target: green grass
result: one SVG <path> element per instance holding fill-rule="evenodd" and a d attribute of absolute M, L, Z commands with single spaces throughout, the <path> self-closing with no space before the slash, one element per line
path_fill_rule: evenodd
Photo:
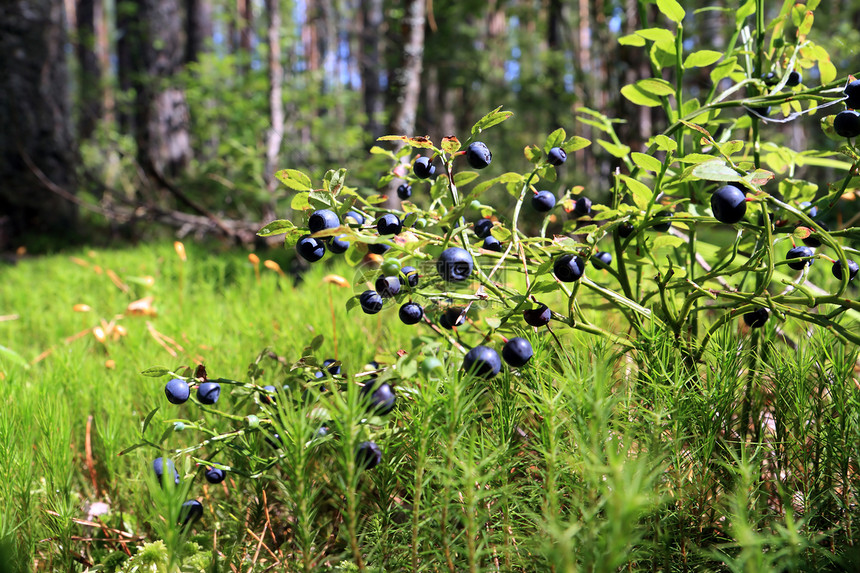
<path fill-rule="evenodd" d="M 225 570 L 319 570 L 524 571 L 711 570 L 715 571 L 834 570 L 857 568 L 857 459 L 860 446 L 860 394 L 855 367 L 858 351 L 819 331 L 807 340 L 788 328 L 800 345 L 796 351 L 779 340 L 773 320 L 755 335 L 732 322 L 717 332 L 701 364 L 691 368 L 670 337 L 656 331 L 626 355 L 595 336 L 560 328 L 561 350 L 547 332 L 517 331 L 531 339 L 537 354 L 531 366 L 484 381 L 460 374 L 456 352 L 447 359 L 445 375 L 428 379 L 417 367 L 426 354 L 447 358 L 449 346 L 425 326 L 405 327 L 389 310 L 373 317 L 343 310 L 352 291 L 323 282 L 327 272 L 353 276 L 347 267 L 314 266 L 298 284 L 263 267 L 259 283 L 245 253 L 215 252 L 188 244 L 188 260 L 182 264 L 170 244 L 78 255 L 85 267 L 65 255 L 28 260 L 4 269 L 0 314 L 18 316 L 1 322 L 0 385 L 0 560 L 12 571 L 79 571 L 155 540 L 165 541 L 136 559 L 164 557 L 167 568 L 194 570 L 190 553 Z M 346 392 L 304 396 L 305 369 L 290 370 L 314 337 L 322 334 L 321 346 L 309 353 L 319 360 L 335 356 L 330 298 L 336 311 L 337 357 L 351 375 L 375 357 L 391 365 L 382 378 L 396 385 L 400 406 L 386 419 L 365 420 L 356 386 L 347 380 L 326 382 Z M 230 441 L 215 441 L 193 451 L 195 458 L 233 467 L 225 486 L 208 486 L 190 456 L 175 457 L 184 481 L 177 489 L 157 485 L 148 465 L 160 452 L 149 445 L 118 455 L 141 441 L 143 420 L 158 406 L 143 437 L 168 449 L 190 448 L 205 438 L 244 429 L 243 415 L 256 414 L 263 428 Z M 143 377 L 141 370 L 158 365 L 174 370 L 204 362 L 210 378 L 230 378 L 215 409 L 166 403 L 162 378 Z M 179 503 L 192 496 L 204 502 L 205 516 L 186 536 L 175 524 Z M 383 446 L 384 463 L 362 472 L 351 455 L 358 442 L 371 438 Z M 102 320 L 122 325 L 128 334 L 102 344 L 90 332 L 69 340 Z M 291 386 L 274 407 L 260 406 L 257 388 L 266 383 Z M 123 316 L 129 303 L 152 295 L 157 316 Z M 84 525 L 90 503 L 108 502 L 103 528 Z M 175 358 L 155 340 L 153 330 L 181 345 Z M 265 355 L 249 376 L 249 366 L 264 348 L 285 359 L 285 365 Z M 593 312 L 596 325 L 615 330 L 605 313 Z M 125 293 L 106 276 L 110 268 L 129 289 Z M 472 340 L 481 322 L 463 329 L 464 342 Z M 265 443 L 274 432 L 284 440 L 276 451 Z M 324 421 L 331 428 L 328 438 L 312 437 Z M 172 432 L 174 419 L 184 419 L 187 429 Z M 89 304 L 91 312 L 74 312 L 75 304 Z"/>

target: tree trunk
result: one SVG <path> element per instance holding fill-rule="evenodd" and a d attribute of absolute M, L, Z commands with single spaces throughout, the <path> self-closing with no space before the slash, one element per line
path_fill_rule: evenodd
<path fill-rule="evenodd" d="M 76 10 L 77 20 L 77 37 L 76 52 L 79 63 L 79 101 L 78 134 L 79 139 L 89 139 L 103 114 L 102 102 L 102 73 L 97 52 L 96 39 L 97 20 L 102 11 L 102 0 L 77 0 Z"/>
<path fill-rule="evenodd" d="M 384 99 L 380 84 L 380 73 L 384 68 L 382 63 L 383 51 L 383 27 L 384 21 L 382 0 L 369 0 L 362 4 L 362 18 L 363 22 L 362 39 L 362 56 L 360 62 L 364 106 L 367 117 L 367 129 L 374 141 L 383 134 L 382 118 L 384 111 Z"/>
<path fill-rule="evenodd" d="M 127 37 L 128 46 L 129 82 L 135 93 L 134 110 L 134 130 L 138 151 L 138 160 L 151 180 L 158 182 L 163 175 L 175 176 L 181 172 L 191 157 L 188 111 L 183 90 L 170 86 L 170 80 L 180 69 L 185 55 L 181 13 L 178 0 L 132 0 L 135 10 L 133 18 L 121 20 L 126 27 L 118 32 Z"/>
<path fill-rule="evenodd" d="M 423 64 L 425 26 L 426 0 L 406 0 L 402 28 L 403 43 L 402 62 L 393 79 L 393 86 L 396 93 L 396 106 L 389 125 L 389 132 L 393 134 L 406 135 L 414 135 L 415 123 L 421 86 L 421 75 Z"/>
<path fill-rule="evenodd" d="M 266 0 L 265 4 L 268 15 L 267 37 L 268 49 L 269 109 L 271 126 L 267 135 L 265 170 L 265 180 L 270 193 L 275 192 L 276 180 L 274 175 L 281 146 L 285 119 L 282 87 L 284 75 L 281 57 L 280 34 L 281 21 L 280 6 L 280 0 Z M 274 213 L 265 213 L 265 218 L 270 219 Z"/>
<path fill-rule="evenodd" d="M 0 214 L 0 248 L 12 247 L 24 234 L 35 231 L 67 237 L 75 230 L 77 210 L 73 203 L 48 190 L 40 176 L 71 192 L 75 190 L 74 164 L 75 160 L 74 144 L 69 123 L 68 76 L 64 51 L 67 41 L 62 0 L 6 0 L 0 9 L 0 91 Z"/>
<path fill-rule="evenodd" d="M 187 40 L 185 54 L 185 62 L 188 63 L 197 61 L 201 53 L 205 51 L 208 41 L 212 39 L 213 32 L 212 7 L 209 0 L 185 0 L 187 16 L 186 21 L 186 34 Z"/>

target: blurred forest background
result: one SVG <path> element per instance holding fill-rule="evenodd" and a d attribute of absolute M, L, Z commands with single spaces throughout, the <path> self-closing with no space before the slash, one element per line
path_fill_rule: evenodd
<path fill-rule="evenodd" d="M 652 74 L 644 48 L 618 45 L 617 38 L 644 26 L 664 26 L 668 23 L 648 0 L 4 0 L 0 12 L 0 250 L 53 248 L 58 240 L 138 239 L 157 229 L 200 234 L 212 233 L 247 242 L 266 219 L 289 217 L 289 190 L 277 182 L 272 172 L 285 167 L 304 169 L 318 179 L 328 168 L 349 167 L 348 184 L 372 190 L 391 160 L 367 154 L 377 137 L 388 133 L 465 137 L 471 124 L 500 104 L 516 115 L 486 139 L 496 159 L 490 171 L 524 170 L 523 146 L 541 141 L 557 126 L 590 138 L 592 126 L 577 120 L 575 110 L 583 105 L 624 121 L 617 126 L 622 142 L 639 151 L 648 137 L 666 127 L 661 108 L 638 108 L 620 96 L 620 87 Z M 816 13 L 811 39 L 826 48 L 840 75 L 859 72 L 860 0 L 828 0 Z M 738 2 L 684 1 L 686 49 L 722 49 L 731 36 Z M 596 145 L 577 153 L 561 173 L 556 189 L 582 184 L 598 197 L 607 192 L 617 159 Z M 817 117 L 804 116 L 795 122 L 766 125 L 763 138 L 799 149 L 811 144 L 835 148 L 833 141 L 824 143 Z M 693 94 L 711 89 L 707 68 L 687 86 Z M 804 70 L 804 83 L 815 86 L 817 69 Z M 783 3 L 772 2 L 775 15 Z"/>

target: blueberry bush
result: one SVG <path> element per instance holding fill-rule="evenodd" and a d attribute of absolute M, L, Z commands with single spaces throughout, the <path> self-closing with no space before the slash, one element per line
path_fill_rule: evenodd
<path fill-rule="evenodd" d="M 691 51 L 684 42 L 684 9 L 676 0 L 657 0 L 662 22 L 623 37 L 621 43 L 647 50 L 652 74 L 620 90 L 631 103 L 662 111 L 669 127 L 635 151 L 618 138 L 615 120 L 589 108 L 577 108 L 577 119 L 600 134 L 594 142 L 559 128 L 517 157 L 493 156 L 493 126 L 517 119 L 500 107 L 484 115 L 468 133 L 439 140 L 399 134 L 384 136 L 370 152 L 391 162 L 377 188 L 397 190 L 397 199 L 351 186 L 345 169 L 330 170 L 318 185 L 299 169 L 283 169 L 276 176 L 291 191 L 294 216 L 263 225 L 260 237 L 284 235 L 286 247 L 309 264 L 348 263 L 353 275 L 328 277 L 356 294 L 337 312 L 374 330 L 398 320 L 416 333 L 404 348 L 371 349 L 373 361 L 363 365 L 319 358 L 326 339 L 318 335 L 299 353 L 261 352 L 242 376 L 211 377 L 204 367 L 150 368 L 144 374 L 165 379 L 168 403 L 196 402 L 200 417 L 173 419 L 157 439 L 143 426 L 143 445 L 212 483 L 242 479 L 261 492 L 271 486 L 282 504 L 278 553 L 286 568 L 311 571 L 327 563 L 360 570 L 588 570 L 709 568 L 738 571 L 821 568 L 857 562 L 848 548 L 855 539 L 858 425 L 855 368 L 860 337 L 855 287 L 858 228 L 832 220 L 857 185 L 857 81 L 838 74 L 824 50 L 808 39 L 818 2 L 787 3 L 773 22 L 765 23 L 761 0 L 742 1 L 725 52 Z M 604 189 L 559 185 L 559 175 L 582 154 L 597 149 L 618 159 Z M 800 121 L 819 121 L 833 148 L 796 150 L 768 141 L 769 129 Z M 174 550 L 195 526 L 203 509 L 173 504 Z M 691 92 L 684 77 L 708 69 L 710 88 Z M 187 448 L 167 447 L 175 432 L 196 433 L 201 439 Z M 833 173 L 828 183 L 799 178 L 807 165 Z M 480 171 L 498 161 L 511 171 L 485 178 Z M 161 472 L 162 490 L 178 487 Z"/>

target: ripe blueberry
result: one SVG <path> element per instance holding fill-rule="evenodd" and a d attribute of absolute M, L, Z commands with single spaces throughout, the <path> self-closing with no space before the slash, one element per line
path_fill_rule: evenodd
<path fill-rule="evenodd" d="M 759 328 L 765 325 L 769 317 L 769 311 L 765 308 L 758 308 L 753 311 L 744 314 L 743 319 L 746 325 L 751 328 Z"/>
<path fill-rule="evenodd" d="M 411 288 L 416 288 L 418 285 L 420 276 L 415 268 L 411 266 L 404 266 L 400 271 L 400 277 L 401 286 L 407 286 L 407 285 Z"/>
<path fill-rule="evenodd" d="M 860 113 L 852 110 L 845 110 L 838 113 L 835 117 L 833 123 L 834 131 L 839 135 L 846 138 L 853 138 L 860 135 Z"/>
<path fill-rule="evenodd" d="M 328 209 L 320 209 L 311 214 L 308 222 L 308 226 L 311 233 L 315 233 L 325 229 L 336 228 L 341 224 L 336 213 Z"/>
<path fill-rule="evenodd" d="M 296 244 L 296 250 L 300 256 L 309 262 L 314 262 L 318 261 L 324 256 L 326 249 L 324 244 L 321 239 L 311 237 L 307 235 L 300 238 Z"/>
<path fill-rule="evenodd" d="M 408 302 L 401 306 L 398 313 L 400 319 L 404 324 L 413 325 L 421 321 L 423 314 L 423 310 L 421 306 L 413 302 Z"/>
<path fill-rule="evenodd" d="M 473 142 L 467 147 L 465 155 L 467 161 L 472 168 L 480 170 L 486 168 L 492 161 L 492 154 L 486 145 L 481 142 Z"/>
<path fill-rule="evenodd" d="M 178 472 L 176 469 L 173 461 L 169 459 L 166 460 L 162 457 L 157 457 L 153 462 L 152 466 L 159 484 L 163 484 L 163 477 L 165 470 L 170 474 L 172 473 L 173 475 L 175 485 L 180 484 L 180 477 Z"/>
<path fill-rule="evenodd" d="M 204 382 L 198 387 L 197 394 L 197 399 L 201 404 L 210 405 L 215 404 L 218 400 L 220 395 L 221 387 L 219 383 L 211 382 Z"/>
<path fill-rule="evenodd" d="M 860 80 L 854 80 L 847 84 L 843 92 L 847 97 L 845 104 L 848 109 L 856 109 L 860 108 Z"/>
<path fill-rule="evenodd" d="M 473 271 L 473 261 L 469 252 L 462 248 L 458 247 L 450 247 L 442 252 L 437 262 L 436 268 L 438 273 L 443 280 L 450 282 L 457 282 L 466 280 Z"/>
<path fill-rule="evenodd" d="M 788 76 L 786 83 L 786 86 L 793 87 L 800 85 L 802 82 L 802 75 L 797 71 L 792 71 Z"/>
<path fill-rule="evenodd" d="M 592 263 L 595 267 L 600 268 L 605 268 L 610 266 L 612 261 L 612 255 L 607 252 L 600 251 L 594 254 L 592 258 Z"/>
<path fill-rule="evenodd" d="M 340 375 L 342 371 L 340 364 L 335 364 L 338 362 L 334 359 L 329 358 L 323 361 L 322 368 L 327 369 L 329 373 L 333 376 Z"/>
<path fill-rule="evenodd" d="M 379 383 L 375 381 L 371 381 L 363 386 L 360 392 L 362 399 L 367 403 L 367 409 L 369 413 L 381 416 L 388 414 L 394 409 L 396 401 L 396 396 L 391 386 L 387 382 Z"/>
<path fill-rule="evenodd" d="M 745 193 L 740 189 L 733 185 L 725 185 L 714 192 L 711 197 L 711 207 L 715 218 L 719 221 L 726 224 L 734 224 L 740 221 L 744 217 L 747 207 Z"/>
<path fill-rule="evenodd" d="M 402 200 L 410 199 L 412 193 L 412 189 L 410 185 L 403 183 L 398 187 L 397 192 L 398 197 Z"/>
<path fill-rule="evenodd" d="M 789 250 L 787 254 L 787 259 L 808 259 L 806 260 L 793 261 L 788 263 L 789 267 L 795 270 L 802 270 L 805 266 L 813 264 L 814 260 L 815 259 L 807 257 L 814 257 L 814 252 L 811 248 L 804 246 L 796 246 Z"/>
<path fill-rule="evenodd" d="M 205 478 L 209 483 L 214 484 L 218 484 L 224 481 L 226 474 L 224 470 L 217 468 L 213 467 L 209 467 L 205 472 Z"/>
<path fill-rule="evenodd" d="M 465 315 L 462 307 L 450 307 L 439 317 L 439 325 L 450 331 L 453 327 L 459 327 L 465 323 Z"/>
<path fill-rule="evenodd" d="M 203 516 L 203 506 L 198 500 L 188 500 L 182 504 L 180 511 L 180 516 L 181 524 L 184 526 L 192 524 L 198 520 Z"/>
<path fill-rule="evenodd" d="M 591 213 L 592 201 L 586 197 L 579 197 L 576 201 L 572 212 L 576 217 L 585 216 Z"/>
<path fill-rule="evenodd" d="M 814 229 L 810 229 L 811 233 L 808 237 L 803 238 L 802 241 L 806 246 L 813 247 L 818 247 L 822 244 L 819 238 L 820 235 Z M 826 231 L 829 231 L 829 227 L 820 221 L 815 222 Z"/>
<path fill-rule="evenodd" d="M 626 238 L 633 234 L 635 228 L 633 224 L 629 222 L 623 222 L 618 228 L 618 233 L 621 238 Z"/>
<path fill-rule="evenodd" d="M 508 340 L 502 351 L 502 356 L 506 363 L 514 367 L 521 367 L 529 362 L 533 355 L 533 350 L 531 344 L 527 339 L 520 337 L 515 337 Z"/>
<path fill-rule="evenodd" d="M 388 213 L 379 218 L 376 223 L 377 230 L 380 235 L 398 235 L 402 230 L 402 224 L 400 220 L 396 215 Z"/>
<path fill-rule="evenodd" d="M 816 217 L 818 213 L 818 209 L 816 206 L 812 206 L 812 202 L 806 201 L 800 203 L 798 207 L 804 210 L 809 217 L 812 218 Z"/>
<path fill-rule="evenodd" d="M 501 368 L 501 359 L 496 351 L 486 346 L 479 345 L 471 349 L 464 358 L 462 368 L 465 372 L 488 379 L 493 377 L 498 374 Z"/>
<path fill-rule="evenodd" d="M 502 246 L 500 242 L 496 238 L 491 235 L 485 238 L 483 244 L 483 249 L 496 252 L 502 252 Z"/>
<path fill-rule="evenodd" d="M 382 452 L 379 446 L 374 441 L 367 441 L 359 443 L 356 454 L 356 463 L 359 468 L 369 470 L 381 463 L 382 459 Z"/>
<path fill-rule="evenodd" d="M 390 298 L 395 296 L 400 293 L 401 285 L 399 277 L 395 276 L 381 276 L 376 280 L 375 285 L 376 290 L 382 298 Z"/>
<path fill-rule="evenodd" d="M 850 281 L 854 279 L 860 269 L 860 265 L 852 260 L 848 259 L 847 262 L 849 271 L 848 280 Z M 833 264 L 831 270 L 834 277 L 840 280 L 843 278 L 843 267 L 840 260 L 836 260 Z"/>
<path fill-rule="evenodd" d="M 346 252 L 350 245 L 350 243 L 347 239 L 347 235 L 337 235 L 330 240 L 329 245 L 329 249 L 332 253 L 339 254 Z"/>
<path fill-rule="evenodd" d="M 359 225 L 359 226 L 363 224 L 365 220 L 363 216 L 355 211 L 351 210 L 344 214 L 344 220 L 348 223 L 353 223 Z M 352 221 L 349 220 L 352 219 Z"/>
<path fill-rule="evenodd" d="M 436 169 L 432 162 L 431 158 L 422 156 L 422 157 L 417 158 L 413 166 L 413 171 L 416 177 L 420 179 L 426 179 L 432 177 L 435 173 Z"/>
<path fill-rule="evenodd" d="M 671 223 L 667 221 L 668 222 L 662 222 L 658 224 L 653 225 L 653 230 L 663 232 L 668 231 L 671 226 Z M 654 215 L 655 218 L 671 218 L 674 214 L 668 210 L 664 210 L 659 212 Z"/>
<path fill-rule="evenodd" d="M 260 401 L 265 404 L 272 404 L 276 403 L 276 399 L 272 395 L 276 394 L 277 390 L 275 386 L 271 385 L 267 385 L 262 388 L 266 392 L 260 394 Z"/>
<path fill-rule="evenodd" d="M 556 200 L 555 196 L 550 191 L 544 190 L 532 195 L 531 204 L 534 209 L 539 212 L 548 212 L 555 206 Z"/>
<path fill-rule="evenodd" d="M 480 238 L 485 238 L 490 235 L 493 226 L 493 222 L 489 219 L 484 218 L 480 219 L 474 223 L 474 231 L 476 235 Z"/>
<path fill-rule="evenodd" d="M 553 270 L 557 278 L 563 282 L 573 282 L 580 279 L 584 272 L 584 261 L 578 256 L 567 254 L 557 258 L 554 263 Z"/>
<path fill-rule="evenodd" d="M 546 305 L 538 303 L 540 304 L 537 308 L 524 310 L 523 315 L 524 319 L 529 326 L 540 327 L 547 325 L 550 321 L 551 317 L 551 310 Z"/>
<path fill-rule="evenodd" d="M 547 157 L 549 164 L 555 166 L 559 166 L 563 164 L 566 160 L 566 152 L 562 148 L 558 147 L 554 147 L 549 150 Z"/>
<path fill-rule="evenodd" d="M 365 290 L 359 297 L 360 306 L 366 314 L 377 314 L 382 308 L 384 303 L 382 298 L 375 290 Z"/>
<path fill-rule="evenodd" d="M 765 75 L 762 78 L 765 83 L 765 85 L 770 86 L 774 86 L 778 84 L 780 80 L 779 76 L 774 72 L 770 72 Z"/>
<path fill-rule="evenodd" d="M 190 390 L 188 384 L 182 379 L 175 378 L 170 380 L 165 386 L 165 393 L 169 402 L 173 404 L 181 404 L 187 401 L 190 394 Z"/>
<path fill-rule="evenodd" d="M 383 255 L 389 250 L 391 249 L 391 245 L 383 243 L 376 243 L 372 244 L 368 244 L 368 248 L 369 252 L 379 255 Z"/>

